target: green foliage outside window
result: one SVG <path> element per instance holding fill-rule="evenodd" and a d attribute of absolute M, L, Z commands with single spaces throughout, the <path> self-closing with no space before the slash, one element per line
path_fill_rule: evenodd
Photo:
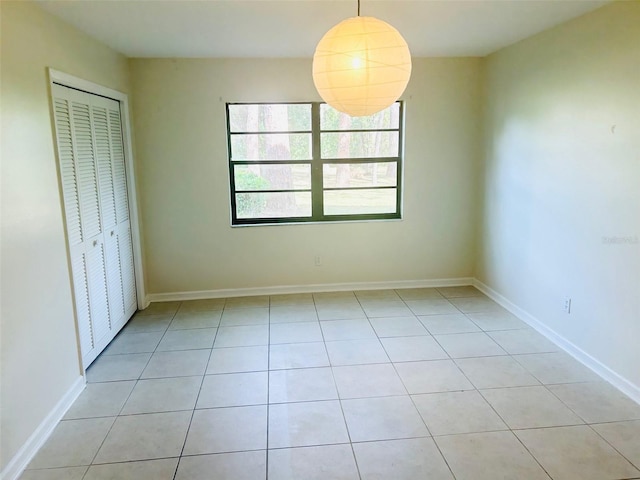
<path fill-rule="evenodd" d="M 266 202 L 266 196 L 262 193 L 238 193 L 236 196 L 236 206 L 239 216 L 245 217 L 258 216 L 265 206 Z M 238 169 L 235 176 L 236 190 L 262 190 L 269 188 L 269 182 L 264 178 L 247 169 Z"/>

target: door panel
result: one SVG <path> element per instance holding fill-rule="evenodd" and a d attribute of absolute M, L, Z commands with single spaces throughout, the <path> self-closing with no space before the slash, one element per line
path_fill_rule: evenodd
<path fill-rule="evenodd" d="M 95 95 L 54 84 L 52 88 L 61 187 L 64 207 L 80 345 L 85 369 L 94 360 L 136 310 L 137 306 L 131 235 L 129 220 L 125 162 L 119 102 Z"/>

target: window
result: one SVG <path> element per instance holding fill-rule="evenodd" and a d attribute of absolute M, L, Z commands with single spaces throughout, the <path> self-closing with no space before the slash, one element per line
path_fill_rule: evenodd
<path fill-rule="evenodd" d="M 322 103 L 257 104 L 227 104 L 227 113 L 232 225 L 272 223 L 339 221 L 400 218 L 401 206 L 401 190 L 403 106 L 400 101 L 384 110 L 368 117 L 349 117 Z"/>

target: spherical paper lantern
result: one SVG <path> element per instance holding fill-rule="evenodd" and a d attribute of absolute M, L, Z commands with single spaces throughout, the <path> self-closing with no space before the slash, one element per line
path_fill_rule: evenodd
<path fill-rule="evenodd" d="M 313 60 L 313 78 L 315 86 L 324 101 L 339 111 L 355 116 L 364 116 L 373 114 L 386 108 L 396 101 L 404 91 L 411 75 L 411 57 L 407 43 L 398 31 L 387 23 L 373 17 L 362 17 L 358 16 L 346 19 L 329 30 L 317 45 Z"/>

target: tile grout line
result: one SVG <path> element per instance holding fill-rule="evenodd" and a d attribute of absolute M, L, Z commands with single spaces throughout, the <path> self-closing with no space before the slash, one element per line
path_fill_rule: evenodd
<path fill-rule="evenodd" d="M 172 478 L 175 480 L 177 476 L 178 471 L 182 459 L 193 420 L 198 402 L 206 376 L 207 369 L 213 352 L 213 347 L 215 344 L 219 330 L 220 323 L 219 323 L 215 333 L 208 359 L 204 367 L 204 371 L 202 377 L 199 390 L 195 400 L 187 428 L 185 433 L 185 437 L 179 454 L 175 469 L 174 474 Z M 182 303 L 179 305 L 182 306 Z M 226 298 L 225 303 L 226 305 Z M 221 317 L 220 320 L 221 323 Z"/>
<path fill-rule="evenodd" d="M 635 468 L 640 472 L 640 466 L 636 466 L 634 462 L 629 459 L 595 429 L 593 425 L 600 423 L 617 423 L 633 421 L 635 420 L 622 420 L 603 422 L 590 423 L 581 415 L 572 408 L 550 389 L 545 385 L 543 385 L 547 390 L 573 413 L 585 423 L 581 424 L 586 426 L 607 444 L 611 447 Z M 572 385 L 584 383 L 594 383 L 588 381 L 586 382 L 576 382 L 557 384 L 551 384 L 554 385 Z M 582 426 L 580 425 L 563 425 L 565 426 L 548 427 L 551 428 L 557 428 L 575 426 Z M 607 384 L 609 382 L 602 382 Z M 640 420 L 639 418 L 634 421 Z"/>
<path fill-rule="evenodd" d="M 476 391 L 481 397 L 484 401 L 498 417 L 504 424 L 508 430 L 498 430 L 501 431 L 508 431 L 522 444 L 525 449 L 539 466 L 540 466 L 547 475 L 551 478 L 551 477 L 538 460 L 524 445 L 519 438 L 513 431 L 509 425 L 504 419 L 486 399 L 480 391 L 467 375 L 459 366 L 455 360 L 444 348 L 440 343 L 434 336 L 434 339 L 443 350 L 448 354 L 449 358 L 460 372 L 475 389 L 470 391 Z M 441 450 L 439 445 L 435 438 L 432 434 L 433 440 L 445 461 L 451 472 L 453 475 L 453 471 L 450 466 L 449 463 Z M 464 312 L 460 311 L 463 315 L 475 324 L 475 322 L 467 316 Z M 507 356 L 511 357 L 511 355 L 505 349 L 505 353 L 507 353 Z M 467 357 L 470 358 L 484 358 L 482 357 Z M 481 330 L 483 332 L 486 334 L 482 328 L 478 326 Z M 488 433 L 486 432 L 476 432 L 479 433 Z M 500 355 L 501 358 L 505 355 Z"/>
<path fill-rule="evenodd" d="M 523 447 L 531 457 L 540 467 L 550 479 L 552 479 L 551 475 L 547 471 L 542 464 L 533 454 L 526 446 L 514 431 L 514 430 L 504 418 L 486 398 L 482 393 L 480 389 L 476 387 L 476 386 L 462 369 L 458 365 L 454 360 L 457 367 L 469 382 L 474 386 L 475 390 L 494 413 L 497 415 L 507 428 L 509 430 L 498 430 L 501 431 L 508 431 Z M 511 354 L 507 353 L 507 356 L 518 363 L 515 359 L 513 359 Z M 480 433 L 487 433 L 485 432 L 477 432 Z"/>
<path fill-rule="evenodd" d="M 320 323 L 320 329 L 323 340 L 323 344 L 329 365 L 333 382 L 340 407 L 345 428 L 347 434 L 352 455 L 358 476 L 359 479 L 362 479 L 358 462 L 353 445 L 349 428 L 347 423 L 341 396 L 338 387 L 335 377 L 334 371 L 334 367 L 329 356 L 323 329 Z M 317 310 L 317 306 L 315 302 L 315 297 L 312 297 L 314 301 L 314 305 L 319 320 L 319 314 Z"/>
<path fill-rule="evenodd" d="M 396 368 L 396 363 L 404 363 L 402 362 L 392 362 L 391 363 L 395 371 L 403 385 L 413 405 L 430 435 L 432 441 L 452 476 L 455 480 L 456 477 L 449 463 L 449 461 L 441 450 L 440 446 L 436 440 L 436 438 L 430 430 L 424 418 L 420 412 L 416 404 L 412 394 L 409 393 L 405 383 Z M 440 343 L 423 323 L 424 327 L 430 335 L 447 356 L 447 359 L 441 359 L 452 361 L 458 370 L 461 370 L 456 363 L 454 358 L 449 353 Z M 466 317 L 466 315 L 462 312 L 446 297 L 437 289 L 436 289 L 440 295 L 462 314 Z M 467 378 L 465 374 L 461 371 L 463 375 L 475 389 L 475 385 Z M 400 298 L 413 313 L 413 311 L 402 297 Z M 433 360 L 417 360 L 420 361 L 438 361 L 439 359 Z M 418 317 L 418 321 L 422 324 L 422 323 Z M 414 313 L 416 318 L 419 316 Z"/>
<path fill-rule="evenodd" d="M 270 391 L 271 369 L 270 355 L 271 349 L 271 298 L 269 295 L 268 318 L 268 327 L 267 350 L 267 394 L 266 403 L 267 401 L 266 410 L 266 428 L 265 451 L 265 480 L 268 480 L 269 474 L 269 422 L 271 405 L 270 402 Z"/>
<path fill-rule="evenodd" d="M 120 415 L 126 404 L 130 398 L 135 388 L 138 384 L 142 375 L 142 374 L 147 367 L 152 357 L 155 350 L 149 357 L 145 365 L 140 372 L 127 398 L 120 409 L 118 413 L 115 417 L 101 443 L 93 457 L 87 469 L 82 478 L 84 479 L 93 465 L 107 438 L 111 432 Z M 175 317 L 179 306 L 178 306 L 164 332 L 160 340 L 156 346 L 156 350 L 162 339 L 166 333 L 168 327 Z M 120 381 L 126 381 L 125 379 Z M 93 383 L 99 383 L 98 381 Z"/>
<path fill-rule="evenodd" d="M 427 424 L 425 420 L 416 405 L 413 397 L 409 392 L 404 381 L 397 370 L 395 363 L 391 359 L 377 332 L 375 333 L 378 339 L 389 359 L 391 365 L 404 388 L 406 393 L 416 412 L 419 416 L 428 434 L 448 469 L 454 479 L 455 479 L 455 475 L 448 461 L 441 450 Z M 414 315 L 418 321 L 417 316 L 404 300 L 398 294 L 394 289 L 395 294 L 399 296 L 401 300 Z M 452 359 L 446 350 L 440 346 L 445 354 L 452 360 Z M 372 328 L 371 319 L 365 312 L 366 317 Z M 424 327 L 427 333 L 431 334 L 426 327 Z M 440 345 L 435 338 L 433 339 Z M 415 437 L 418 438 L 427 438 L 425 437 Z M 423 359 L 418 361 L 424 361 Z"/>
<path fill-rule="evenodd" d="M 593 432 L 607 444 L 616 452 L 620 455 L 633 467 L 640 472 L 640 461 L 638 465 L 637 465 L 629 458 L 617 448 L 602 435 L 592 426 L 595 424 L 586 424 Z M 628 421 L 621 421 L 624 422 L 629 422 L 635 420 L 630 420 Z M 607 422 L 610 423 L 622 423 L 620 422 Z M 633 479 L 637 477 L 629 477 Z"/>
<path fill-rule="evenodd" d="M 530 450 L 524 443 L 520 438 L 514 431 L 514 430 L 510 428 L 509 430 L 510 432 L 522 446 L 527 452 L 547 475 L 550 479 L 554 479 L 551 475 L 534 454 Z"/>
<path fill-rule="evenodd" d="M 404 387 L 411 402 L 414 408 L 418 414 L 427 431 L 429 434 L 432 441 L 448 469 L 454 479 L 456 478 L 452 468 L 451 467 L 448 460 L 445 456 L 428 426 L 426 421 L 420 412 L 417 406 L 413 397 L 410 393 L 402 377 L 397 370 L 395 362 L 390 362 L 393 368 Z M 447 351 L 443 349 L 444 353 L 448 355 Z M 426 327 L 424 328 L 430 333 Z"/>

